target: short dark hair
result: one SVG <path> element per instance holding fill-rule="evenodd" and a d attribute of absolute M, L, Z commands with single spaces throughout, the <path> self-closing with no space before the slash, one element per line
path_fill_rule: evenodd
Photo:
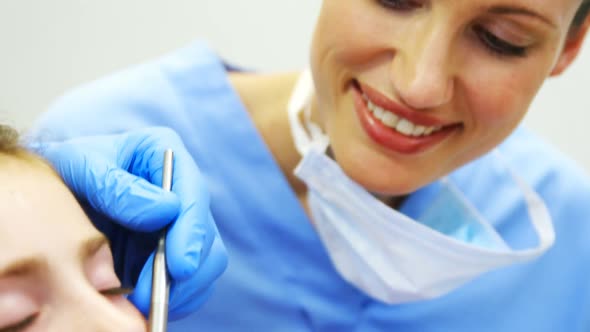
<path fill-rule="evenodd" d="M 584 0 L 582 3 L 575 16 L 572 23 L 572 28 L 575 29 L 579 28 L 582 25 L 589 14 L 590 10 L 590 0 Z"/>
<path fill-rule="evenodd" d="M 0 153 L 8 155 L 13 155 L 18 153 L 21 149 L 19 145 L 19 135 L 17 131 L 13 128 L 6 125 L 0 124 Z"/>
<path fill-rule="evenodd" d="M 26 163 L 39 166 L 51 170 L 51 172 L 57 175 L 49 163 L 34 151 L 32 151 L 26 147 L 26 144 L 22 144 L 18 131 L 11 126 L 0 124 L 0 161 L 2 161 L 2 157 L 7 158 L 13 158 L 17 160 L 25 161 Z"/>

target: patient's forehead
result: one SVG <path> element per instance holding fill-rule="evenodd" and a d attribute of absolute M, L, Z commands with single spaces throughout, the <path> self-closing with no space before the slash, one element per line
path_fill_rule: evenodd
<path fill-rule="evenodd" d="M 51 251 L 58 246 L 66 246 L 70 243 L 78 243 L 78 239 L 83 238 L 96 233 L 82 209 L 72 194 L 58 176 L 47 166 L 35 161 L 12 157 L 0 156 L 0 239 L 5 255 L 12 251 L 24 254 L 29 251 L 33 254 Z M 0 255 L 0 264 L 2 259 L 4 255 Z"/>

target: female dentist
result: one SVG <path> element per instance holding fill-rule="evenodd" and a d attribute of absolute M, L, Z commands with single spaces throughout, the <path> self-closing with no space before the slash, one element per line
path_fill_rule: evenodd
<path fill-rule="evenodd" d="M 203 175 L 190 183 L 211 200 L 192 200 L 206 204 L 196 223 L 215 220 L 231 259 L 227 270 L 216 283 L 216 289 L 201 310 L 171 325 L 172 331 L 588 331 L 590 327 L 590 285 L 586 277 L 590 271 L 590 179 L 580 169 L 519 124 L 543 81 L 564 71 L 576 57 L 589 26 L 589 0 L 481 0 L 459 1 L 419 0 L 324 0 L 313 40 L 310 71 L 282 74 L 253 74 L 229 72 L 221 59 L 203 43 L 196 43 L 153 62 L 134 67 L 82 87 L 60 99 L 39 121 L 37 131 L 54 134 L 59 139 L 118 132 L 165 125 L 178 134 Z M 91 153 L 118 165 L 117 153 L 106 153 L 101 143 Z M 91 149 L 76 144 L 57 161 Z M 187 301 L 202 299 L 184 291 L 175 295 Z M 84 188 L 84 181 L 73 175 L 70 185 Z M 199 252 L 205 252 L 210 241 L 196 241 Z M 90 197 L 93 190 L 75 190 Z"/>

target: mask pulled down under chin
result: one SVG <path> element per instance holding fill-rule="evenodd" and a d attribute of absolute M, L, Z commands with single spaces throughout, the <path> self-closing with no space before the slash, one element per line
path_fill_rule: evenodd
<path fill-rule="evenodd" d="M 491 226 L 479 215 L 475 209 L 450 182 L 443 180 L 440 189 L 430 205 L 416 221 L 384 204 L 346 176 L 335 162 L 316 149 L 310 149 L 294 172 L 308 185 L 308 202 L 314 223 L 334 265 L 343 278 L 372 297 L 386 303 L 393 304 L 432 298 L 445 294 L 484 273 L 500 267 L 530 260 L 542 254 L 553 242 L 553 232 L 546 229 L 551 223 L 546 211 L 536 211 L 537 215 L 545 219 L 533 223 L 546 230 L 540 232 L 540 244 L 537 248 L 518 251 L 511 250 Z"/>

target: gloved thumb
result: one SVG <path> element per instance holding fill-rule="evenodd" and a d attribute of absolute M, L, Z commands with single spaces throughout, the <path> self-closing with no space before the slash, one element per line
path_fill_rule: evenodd
<path fill-rule="evenodd" d="M 105 173 L 89 171 L 95 173 L 85 178 L 93 183 L 87 183 L 87 188 L 95 188 L 94 194 L 88 196 L 89 204 L 95 209 L 129 229 L 144 232 L 152 232 L 163 228 L 178 216 L 181 204 L 179 199 L 175 193 L 166 191 L 142 178 L 129 173 L 119 168 L 108 168 Z"/>

